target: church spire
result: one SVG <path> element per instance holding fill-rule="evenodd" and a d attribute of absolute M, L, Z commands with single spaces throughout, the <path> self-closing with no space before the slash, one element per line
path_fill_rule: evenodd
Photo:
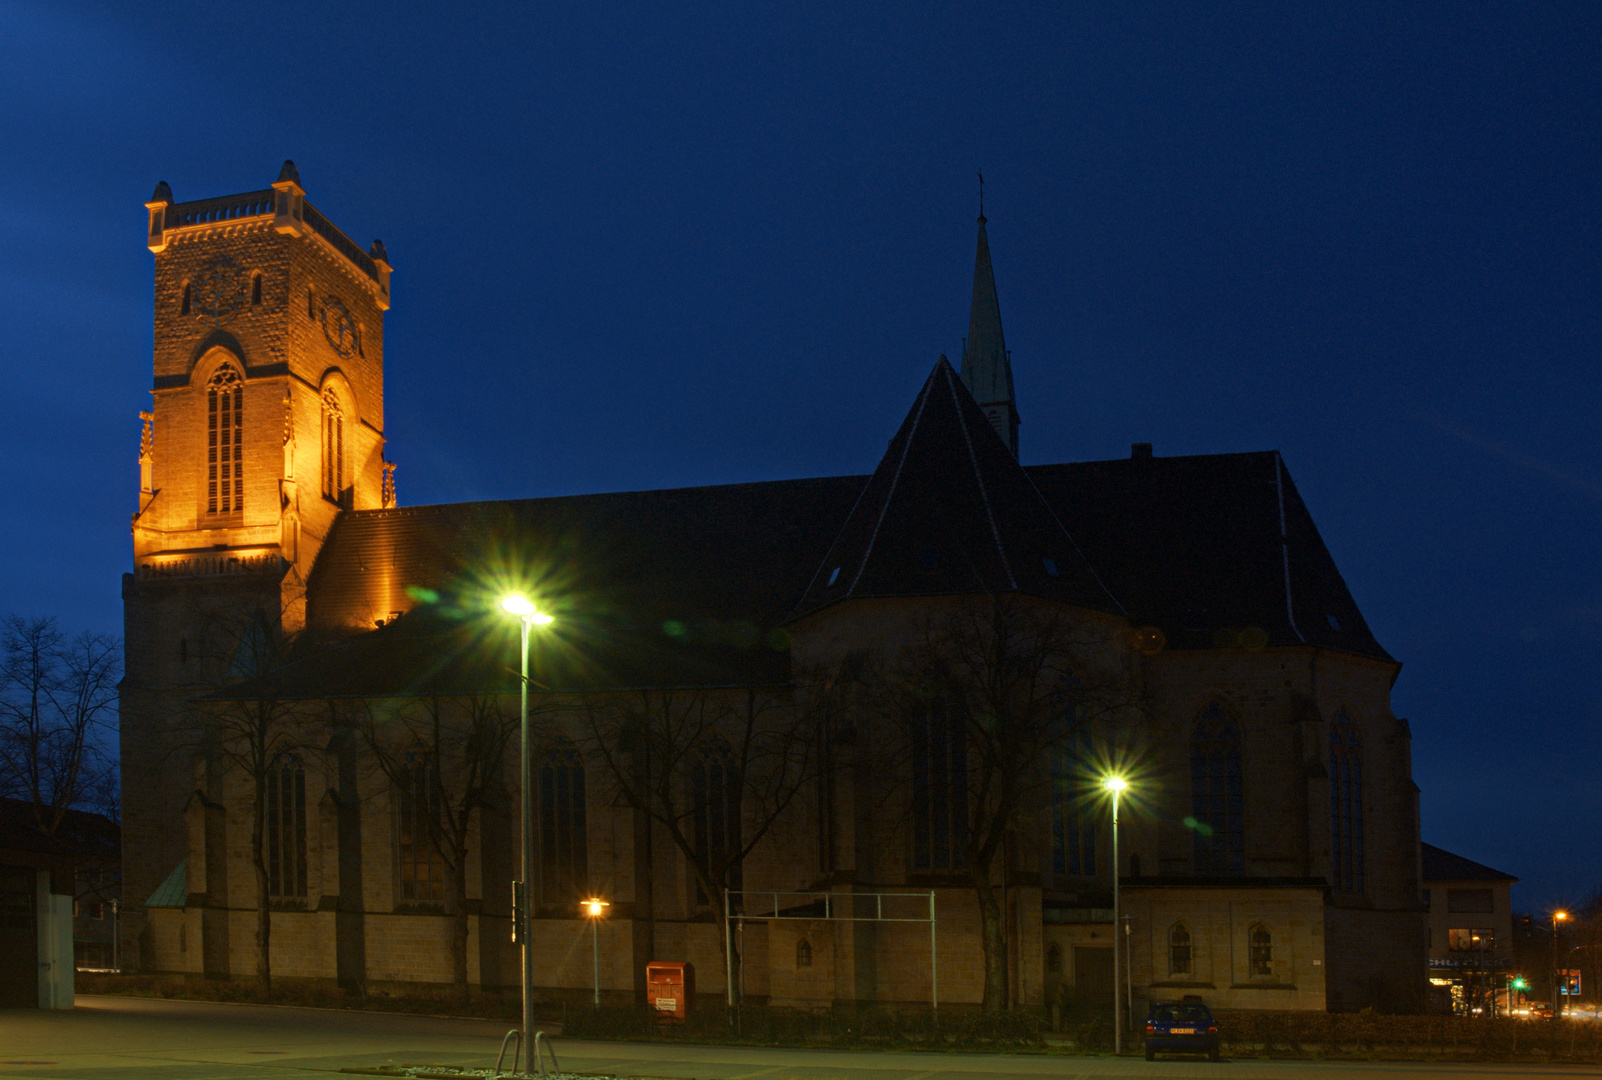
<path fill-rule="evenodd" d="M 986 231 L 986 220 L 981 203 L 969 329 L 961 362 L 961 379 L 1005 444 L 1017 457 L 1019 416 L 1015 407 L 1010 355 L 1005 347 L 997 293 Z"/>

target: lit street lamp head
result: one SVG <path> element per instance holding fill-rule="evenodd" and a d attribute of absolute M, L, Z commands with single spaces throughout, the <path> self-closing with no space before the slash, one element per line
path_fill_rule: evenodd
<path fill-rule="evenodd" d="M 1124 791 L 1127 787 L 1127 783 L 1122 777 L 1107 777 L 1103 780 L 1102 785 L 1105 789 L 1116 793 Z"/>
<path fill-rule="evenodd" d="M 1554 911 L 1554 920 L 1561 921 L 1569 919 L 1569 913 L 1563 910 Z"/>
<path fill-rule="evenodd" d="M 499 603 L 503 610 L 535 625 L 549 625 L 555 620 L 548 614 L 539 611 L 533 603 L 520 593 L 514 593 L 504 596 Z"/>
<path fill-rule="evenodd" d="M 512 593 L 503 597 L 500 602 L 502 608 L 509 613 L 521 617 L 526 617 L 536 614 L 536 609 L 533 603 L 520 593 Z"/>
<path fill-rule="evenodd" d="M 600 918 L 604 913 L 603 909 L 609 905 L 608 902 L 595 898 L 584 900 L 582 905 L 585 909 L 587 916 L 594 918 Z"/>

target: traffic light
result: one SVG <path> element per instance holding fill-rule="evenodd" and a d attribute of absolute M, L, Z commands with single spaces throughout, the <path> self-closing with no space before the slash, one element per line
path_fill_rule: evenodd
<path fill-rule="evenodd" d="M 512 941 L 516 944 L 525 944 L 528 932 L 528 892 L 526 883 L 519 881 L 513 881 Z"/>
<path fill-rule="evenodd" d="M 1522 992 L 1528 989 L 1528 982 L 1521 976 L 1516 976 L 1511 981 L 1509 985 L 1514 991 Z"/>

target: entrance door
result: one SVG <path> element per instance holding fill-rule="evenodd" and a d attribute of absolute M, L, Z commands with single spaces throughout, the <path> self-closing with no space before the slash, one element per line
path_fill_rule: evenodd
<path fill-rule="evenodd" d="M 1112 947 L 1074 946 L 1074 980 L 1075 1004 L 1080 1007 L 1111 1008 L 1113 1003 L 1114 980 Z"/>
<path fill-rule="evenodd" d="M 28 867 L 0 866 L 0 1007 L 37 1007 L 39 1002 L 39 962 L 35 915 L 37 871 Z"/>

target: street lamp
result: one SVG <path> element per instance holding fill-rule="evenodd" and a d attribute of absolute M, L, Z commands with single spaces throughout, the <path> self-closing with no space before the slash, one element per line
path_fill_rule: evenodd
<path fill-rule="evenodd" d="M 1115 933 L 1113 941 L 1114 983 L 1115 1055 L 1121 1053 L 1122 1033 L 1123 1028 L 1120 1022 L 1119 966 L 1117 931 L 1120 926 L 1119 913 L 1119 868 L 1118 808 L 1121 794 L 1128 786 L 1125 779 L 1111 775 L 1102 781 L 1103 788 L 1112 794 L 1112 868 L 1113 890 L 1113 925 Z"/>
<path fill-rule="evenodd" d="M 591 920 L 594 964 L 594 1007 L 598 1009 L 600 1005 L 599 951 L 598 940 L 598 925 L 604 915 L 604 909 L 609 906 L 609 902 L 593 897 L 582 902 L 586 916 Z"/>
<path fill-rule="evenodd" d="M 1552 966 L 1553 1014 L 1554 1021 L 1561 1018 L 1563 1011 L 1562 990 L 1558 956 L 1558 940 L 1559 924 L 1569 918 L 1569 913 L 1561 909 L 1553 911 L 1552 919 L 1553 939 Z"/>
<path fill-rule="evenodd" d="M 540 612 L 532 602 L 520 593 L 511 593 L 501 599 L 500 606 L 506 612 L 519 618 L 521 626 L 520 734 L 521 782 L 521 864 L 522 881 L 514 884 L 513 936 L 521 947 L 521 969 L 523 1020 L 521 1044 L 524 1048 L 531 1046 L 533 1019 L 533 961 L 529 922 L 533 853 L 533 813 L 528 698 L 529 639 L 531 625 L 547 626 L 554 621 L 550 615 Z"/>

